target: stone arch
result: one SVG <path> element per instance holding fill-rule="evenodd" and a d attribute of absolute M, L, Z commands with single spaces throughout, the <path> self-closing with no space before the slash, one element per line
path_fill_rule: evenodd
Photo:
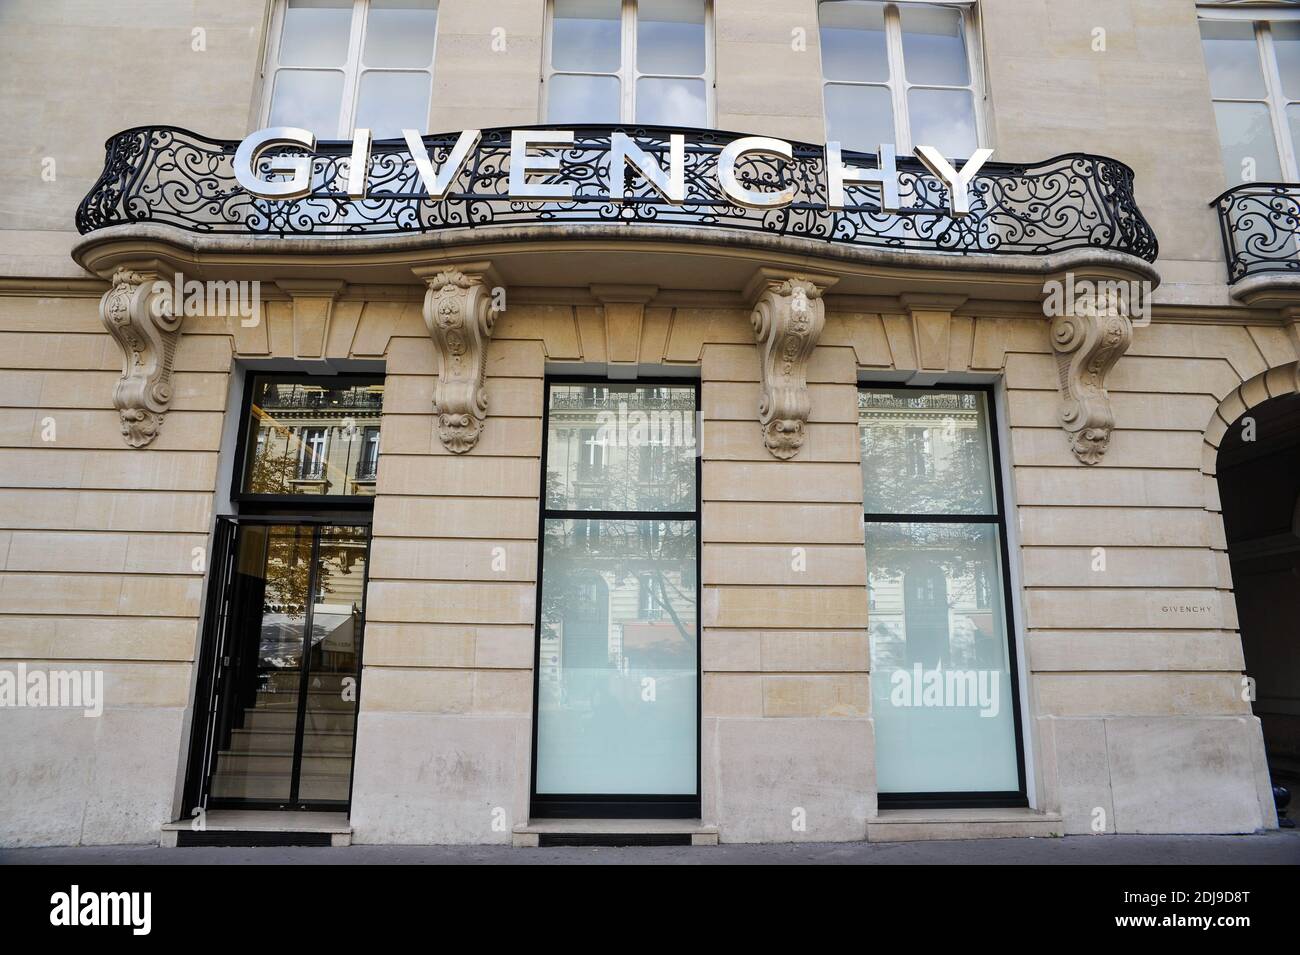
<path fill-rule="evenodd" d="M 1295 361 L 1276 366 L 1245 381 L 1221 400 L 1205 429 L 1201 471 L 1213 483 L 1216 476 L 1218 451 L 1228 430 L 1243 414 L 1271 399 L 1300 393 L 1300 361 Z M 1217 491 L 1209 496 L 1206 506 L 1209 511 L 1220 512 Z"/>

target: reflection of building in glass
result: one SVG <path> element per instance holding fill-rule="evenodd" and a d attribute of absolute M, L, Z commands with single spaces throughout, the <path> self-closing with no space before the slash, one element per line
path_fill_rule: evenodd
<path fill-rule="evenodd" d="M 564 672 L 604 669 L 620 672 L 693 668 L 696 642 L 695 539 L 693 523 L 657 519 L 631 520 L 614 518 L 612 512 L 694 511 L 695 443 L 695 397 L 693 389 L 654 386 L 556 385 L 551 389 L 547 457 L 547 507 L 571 511 L 571 519 L 548 521 L 545 574 L 548 579 L 543 604 L 540 681 L 542 692 L 568 693 Z M 585 520 L 576 511 L 602 515 Z"/>
<path fill-rule="evenodd" d="M 383 393 L 382 385 L 331 387 L 312 383 L 257 380 L 250 412 L 253 448 L 244 491 L 261 494 L 374 495 L 378 464 Z"/>

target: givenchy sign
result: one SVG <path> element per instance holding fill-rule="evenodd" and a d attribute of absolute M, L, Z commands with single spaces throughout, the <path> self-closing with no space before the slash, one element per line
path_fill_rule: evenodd
<path fill-rule="evenodd" d="M 268 151 L 287 147 L 315 151 L 317 142 L 310 130 L 276 126 L 255 132 L 243 140 L 234 157 L 234 173 L 241 187 L 257 198 L 290 201 L 308 196 L 312 189 L 312 157 L 292 154 L 269 157 L 259 175 L 258 162 Z M 574 146 L 573 130 L 517 129 L 510 132 L 508 199 L 532 202 L 561 202 L 576 199 L 574 182 L 539 182 L 537 176 L 562 171 L 563 151 Z M 668 203 L 680 205 L 687 201 L 685 174 L 685 135 L 677 132 L 669 136 L 668 168 L 624 132 L 614 131 L 609 138 L 608 199 L 623 200 L 625 191 L 624 167 L 632 167 Z M 734 139 L 723 147 L 717 158 L 717 186 L 721 196 L 738 206 L 755 209 L 776 209 L 789 205 L 796 198 L 793 184 L 779 190 L 761 190 L 745 184 L 736 168 L 745 157 L 758 155 L 794 162 L 791 143 L 771 137 L 752 136 Z M 840 142 L 825 144 L 826 210 L 844 209 L 846 185 L 869 185 L 879 190 L 881 211 L 888 213 L 900 212 L 895 147 L 888 144 L 879 146 L 877 169 L 845 165 Z M 480 130 L 463 130 L 446 159 L 436 170 L 417 130 L 403 130 L 403 136 L 428 200 L 445 200 L 480 139 Z M 993 151 L 978 148 L 958 170 L 935 147 L 916 145 L 915 156 L 946 187 L 952 216 L 970 214 L 970 184 Z M 365 200 L 371 147 L 370 130 L 358 129 L 353 139 L 346 189 L 349 199 Z"/>

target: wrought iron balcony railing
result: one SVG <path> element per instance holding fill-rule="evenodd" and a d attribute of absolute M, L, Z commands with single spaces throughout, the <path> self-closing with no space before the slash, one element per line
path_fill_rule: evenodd
<path fill-rule="evenodd" d="M 245 192 L 236 181 L 232 163 L 239 143 L 212 139 L 175 127 L 136 127 L 107 140 L 105 169 L 77 210 L 77 227 L 82 234 L 123 223 L 160 223 L 197 233 L 290 236 L 409 234 L 456 228 L 579 222 L 684 224 L 728 228 L 856 245 L 957 253 L 1040 255 L 1079 248 L 1112 249 L 1154 261 L 1158 242 L 1134 200 L 1132 169 L 1116 160 L 1076 152 L 1029 166 L 987 162 L 971 186 L 971 214 L 957 218 L 949 214 L 946 188 L 915 159 L 898 157 L 899 213 L 883 213 L 875 190 L 850 184 L 844 210 L 828 211 L 824 147 L 794 143 L 792 162 L 749 153 L 736 165 L 741 184 L 753 188 L 794 187 L 794 201 L 780 209 L 749 209 L 732 204 L 717 189 L 719 152 L 740 134 L 706 130 L 686 131 L 686 202 L 672 205 L 638 176 L 626 175 L 626 199 L 611 199 L 607 184 L 610 138 L 614 131 L 624 131 L 666 168 L 670 129 L 644 126 L 578 126 L 573 145 L 563 149 L 561 170 L 533 175 L 534 182 L 572 182 L 577 194 L 571 199 L 529 203 L 508 197 L 511 129 L 486 129 L 443 201 L 428 200 L 404 142 L 388 141 L 373 144 L 367 198 L 351 201 L 345 191 L 350 143 L 321 143 L 312 154 L 311 193 L 296 200 L 265 200 Z M 424 136 L 435 167 L 446 161 L 459 133 Z M 876 169 L 875 155 L 844 152 L 846 164 Z"/>
<path fill-rule="evenodd" d="M 1211 202 L 1218 212 L 1230 285 L 1250 276 L 1266 273 L 1300 272 L 1300 184 L 1272 183 L 1248 183 L 1228 190 Z"/>

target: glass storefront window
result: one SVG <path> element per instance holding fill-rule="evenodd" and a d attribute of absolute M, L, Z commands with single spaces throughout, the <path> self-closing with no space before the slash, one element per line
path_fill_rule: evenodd
<path fill-rule="evenodd" d="M 382 382 L 257 375 L 253 378 L 245 428 L 245 459 L 239 491 L 243 495 L 280 497 L 297 496 L 373 496 L 379 458 L 383 389 Z"/>
<path fill-rule="evenodd" d="M 666 806 L 698 799 L 698 500 L 694 385 L 549 383 L 538 644 L 534 815 L 562 803 L 650 797 L 656 807 L 622 814 L 653 814 Z"/>
<path fill-rule="evenodd" d="M 872 696 L 878 789 L 882 802 L 943 799 L 945 795 L 1023 803 L 1024 788 L 1018 742 L 1018 697 L 1005 584 L 1005 528 L 995 471 L 991 413 L 986 392 L 954 389 L 863 389 L 859 393 L 859 418 L 864 486 L 864 539 L 867 557 Z"/>

